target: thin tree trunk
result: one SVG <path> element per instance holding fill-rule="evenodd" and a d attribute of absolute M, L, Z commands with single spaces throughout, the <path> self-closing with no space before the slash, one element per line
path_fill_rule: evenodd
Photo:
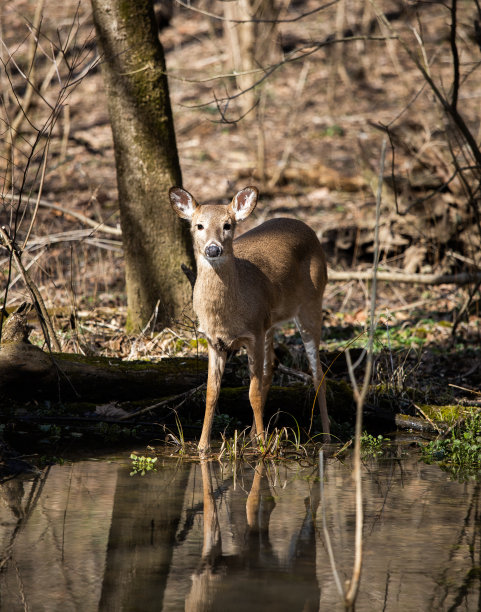
<path fill-rule="evenodd" d="M 237 0 L 224 3 L 224 26 L 227 45 L 230 51 L 230 59 L 232 67 L 239 74 L 236 78 L 237 84 L 240 90 L 245 92 L 241 99 L 241 105 L 243 112 L 247 112 L 255 105 L 258 94 L 253 90 L 255 83 L 260 79 L 260 74 L 254 71 L 264 68 L 274 61 L 278 50 L 276 46 L 277 26 L 276 22 L 283 5 L 278 6 L 276 0 Z"/>
<path fill-rule="evenodd" d="M 129 315 L 128 326 L 131 330 L 139 330 L 149 321 L 159 300 L 158 324 L 166 325 L 181 314 L 184 307 L 190 302 L 191 288 L 180 268 L 182 263 L 193 265 L 193 255 L 188 230 L 171 211 L 167 191 L 173 184 L 181 185 L 181 175 L 170 103 L 163 50 L 159 38 L 151 0 L 92 0 L 93 14 L 107 95 L 114 142 L 121 223 L 125 252 L 127 294 Z"/>

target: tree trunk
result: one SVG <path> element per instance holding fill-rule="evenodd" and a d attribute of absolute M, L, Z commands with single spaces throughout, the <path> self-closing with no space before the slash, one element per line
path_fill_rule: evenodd
<path fill-rule="evenodd" d="M 173 184 L 181 185 L 181 174 L 177 151 L 163 50 L 158 35 L 152 0 L 92 0 L 93 13 L 107 94 L 115 151 L 121 225 L 124 243 L 128 308 L 128 326 L 130 330 L 139 330 L 149 321 L 159 301 L 157 322 L 165 326 L 178 316 L 190 301 L 191 291 L 188 281 L 180 269 L 182 263 L 193 265 L 193 254 L 188 230 L 171 211 L 167 191 Z"/>
<path fill-rule="evenodd" d="M 224 28 L 228 50 L 230 50 L 232 69 L 240 74 L 236 78 L 237 85 L 240 90 L 245 92 L 241 99 L 241 105 L 243 112 L 247 112 L 255 106 L 257 96 L 253 88 L 255 84 L 260 78 L 262 74 L 253 72 L 261 68 L 265 68 L 274 61 L 278 50 L 276 46 L 277 28 L 276 20 L 282 7 L 277 5 L 277 0 L 237 0 L 224 3 Z"/>

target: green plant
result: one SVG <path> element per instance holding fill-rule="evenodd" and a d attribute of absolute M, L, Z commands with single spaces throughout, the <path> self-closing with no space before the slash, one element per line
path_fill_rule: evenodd
<path fill-rule="evenodd" d="M 479 472 L 481 468 L 481 412 L 471 415 L 461 424 L 454 428 L 451 432 L 450 437 L 431 441 L 422 450 L 424 459 L 429 462 L 438 462 L 444 467 L 448 468 L 455 476 L 460 477 L 472 472 Z"/>
<path fill-rule="evenodd" d="M 174 410 L 175 421 L 177 428 L 177 433 L 173 433 L 169 428 L 165 428 L 167 435 L 167 445 L 174 445 L 177 449 L 178 454 L 183 455 L 187 453 L 187 447 L 188 445 L 185 440 L 182 424 L 180 419 L 176 411 Z"/>
<path fill-rule="evenodd" d="M 221 432 L 222 440 L 223 439 L 218 458 L 220 460 L 224 455 L 231 461 L 235 461 L 244 457 L 245 451 L 252 447 L 252 440 L 247 435 L 247 429 L 245 429 L 239 433 L 237 429 L 235 429 L 233 439 L 228 438 Z"/>
<path fill-rule="evenodd" d="M 140 473 L 141 476 L 144 476 L 146 472 L 151 471 L 156 471 L 155 463 L 157 462 L 157 457 L 153 457 L 139 456 L 133 453 L 129 456 L 132 461 L 132 470 L 130 473 L 130 477 Z"/>
<path fill-rule="evenodd" d="M 383 454 L 383 444 L 389 439 L 379 435 L 376 437 L 363 431 L 361 438 L 361 448 L 363 456 L 378 456 Z"/>

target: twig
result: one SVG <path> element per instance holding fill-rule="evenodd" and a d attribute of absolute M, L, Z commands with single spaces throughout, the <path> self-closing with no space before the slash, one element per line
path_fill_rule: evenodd
<path fill-rule="evenodd" d="M 467 388 L 450 383 L 448 383 L 448 386 L 455 388 L 471 393 L 478 395 L 481 395 L 481 392 L 477 390 Z"/>
<path fill-rule="evenodd" d="M 272 190 L 278 183 L 288 163 L 294 144 L 292 138 L 293 129 L 299 112 L 301 96 L 305 86 L 310 66 L 308 61 L 303 67 L 295 90 L 293 101 L 293 106 L 291 109 L 290 116 L 287 129 L 286 142 L 282 157 L 276 169 L 274 170 L 273 175 L 268 184 L 268 188 Z"/>
<path fill-rule="evenodd" d="M 19 101 L 19 109 L 10 126 L 9 126 L 11 137 L 10 142 L 7 143 L 5 156 L 12 164 L 5 189 L 13 184 L 13 173 L 14 167 L 13 152 L 16 138 L 30 106 L 35 89 L 33 80 L 34 78 L 35 58 L 38 42 L 37 36 L 33 34 L 30 42 L 27 59 L 28 71 L 27 75 L 22 75 L 26 80 L 26 86 L 23 98 L 21 102 Z M 32 26 L 34 33 L 38 32 L 40 27 L 45 0 L 40 0 L 37 5 Z"/>
<path fill-rule="evenodd" d="M 263 76 L 250 86 L 235 94 L 229 95 L 222 98 L 215 98 L 199 104 L 187 105 L 179 105 L 188 108 L 201 108 L 212 105 L 233 100 L 243 95 L 248 91 L 257 87 L 267 79 L 277 70 L 286 64 L 298 61 L 304 59 L 317 52 L 324 47 L 342 43 L 349 43 L 359 41 L 384 41 L 398 38 L 397 34 L 389 37 L 383 36 L 376 36 L 356 35 L 343 38 L 327 39 L 325 41 L 309 43 L 297 48 L 285 55 L 284 59 L 275 64 L 271 65 L 260 70 Z M 169 72 L 165 73 L 171 78 L 177 78 Z"/>
<path fill-rule="evenodd" d="M 312 377 L 310 374 L 297 370 L 288 367 L 280 363 L 277 368 L 280 373 L 300 379 L 306 383 L 312 383 Z"/>
<path fill-rule="evenodd" d="M 423 417 L 425 419 L 429 422 L 436 432 L 441 433 L 441 430 L 432 420 L 418 405 L 414 404 L 413 403 L 414 406 L 420 413 Z"/>
<path fill-rule="evenodd" d="M 51 134 L 53 129 L 54 123 L 52 123 L 43 154 L 42 166 L 37 198 L 32 216 L 31 221 L 24 240 L 21 250 L 24 251 L 29 239 L 34 226 L 37 215 L 45 178 L 46 167 L 47 165 L 48 155 L 51 139 Z"/>
<path fill-rule="evenodd" d="M 53 234 L 42 237 L 31 239 L 29 245 L 27 245 L 26 252 L 32 252 L 42 247 L 56 243 L 65 242 L 85 241 L 85 243 L 108 250 L 112 250 L 116 252 L 122 252 L 122 242 L 109 239 L 97 239 L 92 237 L 92 230 L 74 230 L 66 232 L 61 232 L 57 234 Z M 0 264 L 4 264 L 4 261 L 0 259 Z"/>
<path fill-rule="evenodd" d="M 457 106 L 459 91 L 460 80 L 459 63 L 459 55 L 456 42 L 457 20 L 457 0 L 452 0 L 451 7 L 451 16 L 450 39 L 451 50 L 453 62 L 453 75 L 452 92 L 451 105 L 454 111 L 457 112 Z"/>
<path fill-rule="evenodd" d="M 240 19 L 234 19 L 212 13 L 194 6 L 181 0 L 176 0 L 177 4 L 183 7 L 206 16 L 225 22 L 238 24 L 251 23 L 290 23 L 299 21 L 313 14 L 337 4 L 340 0 L 334 0 L 302 14 L 290 19 L 258 19 L 256 18 L 244 20 Z"/>
<path fill-rule="evenodd" d="M 31 268 L 45 252 L 45 250 L 43 250 L 34 257 L 33 257 L 31 261 L 30 260 L 26 266 L 25 264 L 25 270 L 29 270 L 30 266 Z M 9 283 L 9 287 L 10 289 L 23 277 L 21 273 L 18 273 Z M 0 261 L 0 266 L 3 262 Z"/>
<path fill-rule="evenodd" d="M 4 245 L 11 254 L 19 271 L 22 276 L 26 286 L 30 293 L 37 310 L 37 314 L 43 331 L 45 339 L 49 348 L 51 343 L 56 352 L 61 352 L 61 348 L 57 338 L 47 310 L 42 297 L 38 289 L 30 277 L 28 270 L 23 265 L 20 256 L 16 249 L 15 245 L 6 232 L 4 227 L 0 227 L 0 237 L 2 238 Z"/>
<path fill-rule="evenodd" d="M 122 421 L 130 419 L 148 411 L 162 407 L 171 403 L 175 401 L 182 400 L 180 405 L 184 403 L 188 399 L 202 389 L 206 387 L 206 382 L 197 387 L 188 391 L 172 397 L 157 403 L 144 408 L 133 413 L 130 413 L 119 418 L 118 421 Z"/>
<path fill-rule="evenodd" d="M 131 348 L 126 360 L 129 361 L 133 360 L 135 358 L 136 354 L 137 347 L 141 339 L 143 339 L 145 336 L 150 326 L 154 327 L 157 320 L 159 305 L 160 307 L 160 300 L 157 300 L 156 304 L 154 308 L 151 316 L 138 336 L 134 342 Z"/>
<path fill-rule="evenodd" d="M 353 476 L 355 481 L 356 491 L 355 555 L 352 576 L 344 600 L 346 609 L 353 610 L 359 587 L 362 566 L 363 534 L 362 478 L 361 473 L 361 444 L 363 407 L 369 387 L 372 369 L 377 286 L 377 269 L 379 261 L 379 233 L 381 200 L 387 139 L 384 139 L 382 145 L 377 195 L 376 196 L 376 220 L 374 242 L 374 254 L 370 311 L 370 325 L 366 364 L 363 383 L 360 391 L 357 385 L 348 351 L 346 354 L 349 373 L 353 388 L 354 396 L 356 400 L 356 415 Z"/>
<path fill-rule="evenodd" d="M 121 229 L 106 225 L 104 222 L 98 222 L 78 212 L 67 209 L 59 205 L 51 203 L 41 198 L 38 202 L 39 206 L 59 211 L 68 216 L 70 216 L 93 228 L 98 231 L 113 235 L 120 236 L 122 235 Z M 8 194 L 4 194 L 0 197 L 6 200 L 18 202 L 20 200 L 19 196 Z M 39 194 L 30 194 L 34 197 Z"/>
<path fill-rule="evenodd" d="M 446 113 L 451 119 L 468 146 L 478 166 L 481 166 L 481 151 L 472 133 L 463 118 L 458 112 L 457 107 L 453 106 L 434 82 L 426 67 L 422 63 L 412 49 L 412 46 L 401 37 L 397 36 L 405 51 L 418 69 Z M 376 8 L 376 12 L 378 17 L 395 37 L 394 30 L 387 19 L 385 15 Z"/>

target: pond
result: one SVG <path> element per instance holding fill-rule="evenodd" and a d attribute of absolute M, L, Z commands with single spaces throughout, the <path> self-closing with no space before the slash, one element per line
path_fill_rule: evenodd
<path fill-rule="evenodd" d="M 51 466 L 35 477 L 13 479 L 0 485 L 0 611 L 61 611 L 246 611 L 343 610 L 326 545 L 323 512 L 340 582 L 349 578 L 353 560 L 354 494 L 350 460 L 326 459 L 321 492 L 318 465 L 302 466 L 299 462 L 228 465 L 159 459 L 157 471 L 131 477 L 132 466 L 128 460 L 111 458 Z M 481 509 L 480 482 L 453 482 L 446 473 L 395 447 L 390 458 L 368 459 L 363 464 L 364 500 L 364 566 L 356 611 L 481 610 Z"/>

